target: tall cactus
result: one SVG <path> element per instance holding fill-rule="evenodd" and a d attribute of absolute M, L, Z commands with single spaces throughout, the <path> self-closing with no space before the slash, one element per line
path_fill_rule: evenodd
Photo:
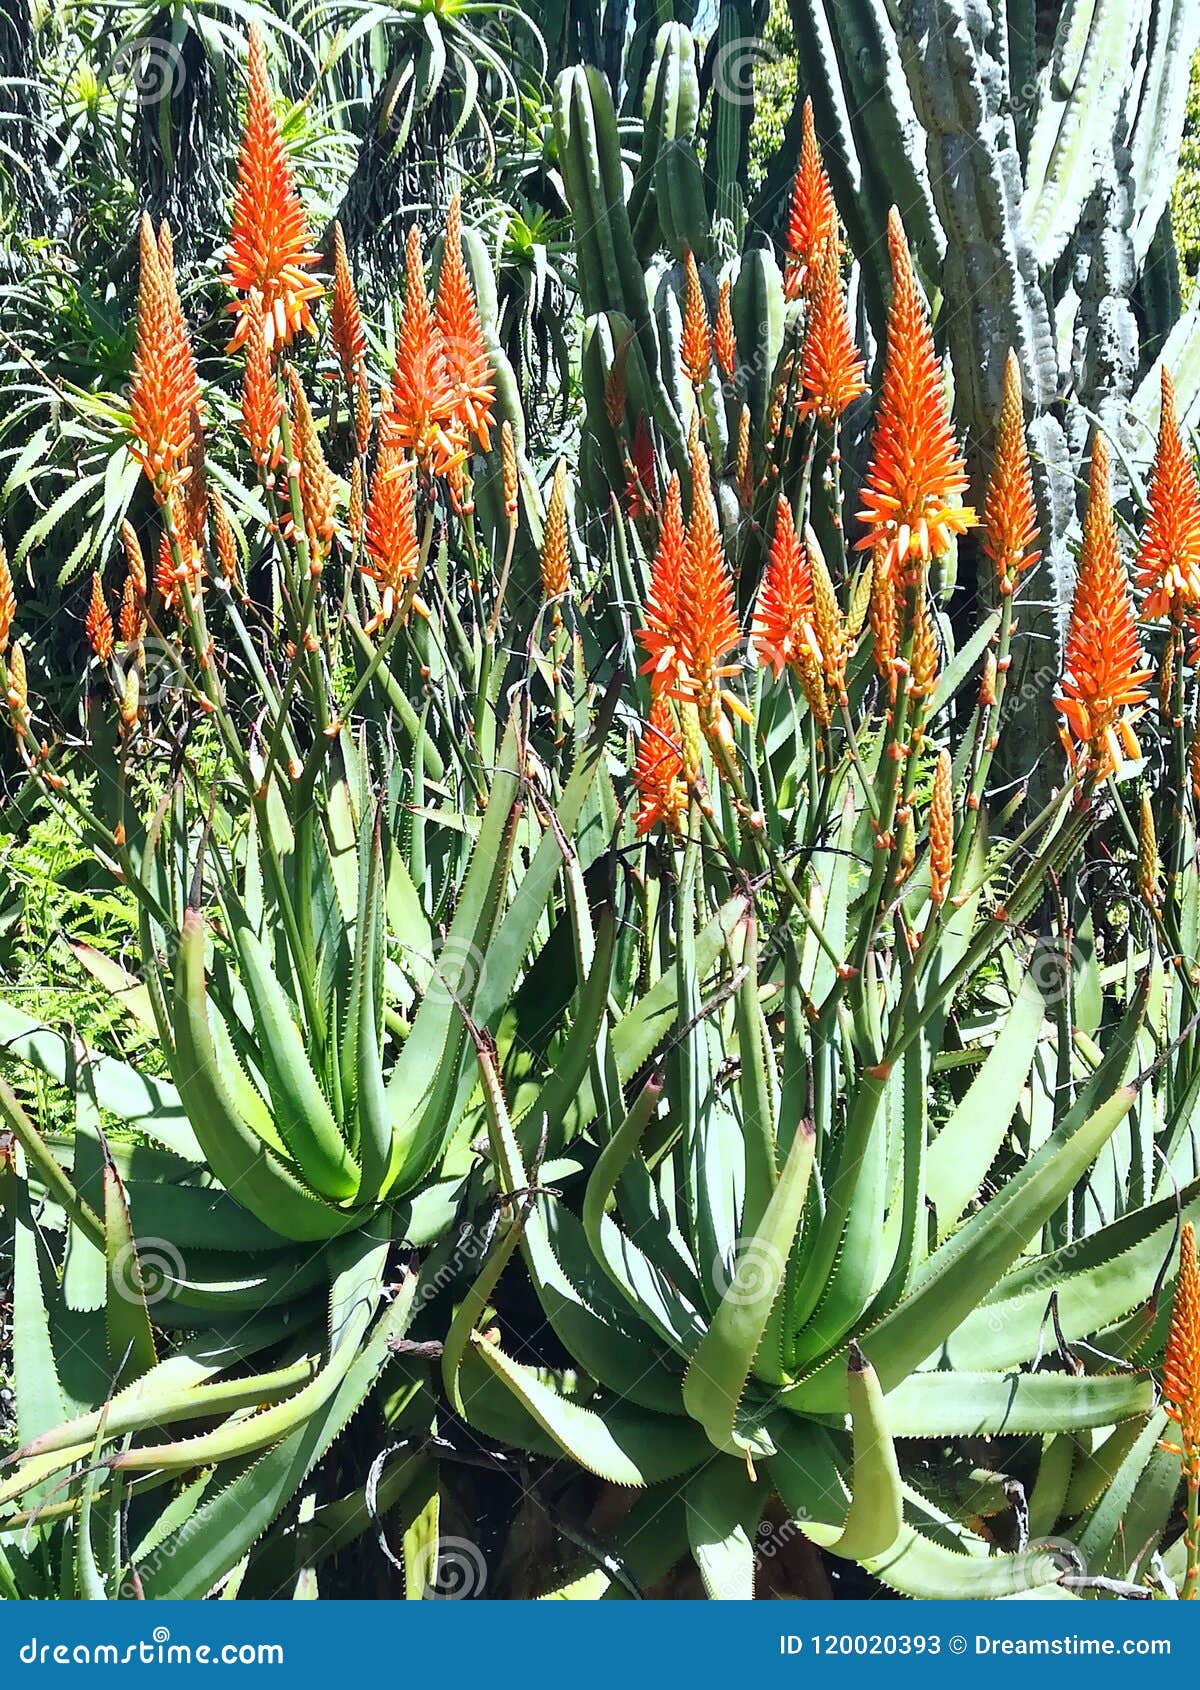
<path fill-rule="evenodd" d="M 1128 428 L 1130 409 L 1144 423 L 1157 415 L 1155 369 L 1180 310 L 1166 206 L 1181 137 L 1190 61 L 1200 39 L 1200 9 L 1190 0 L 1011 0 L 1007 7 L 978 0 L 788 0 L 799 51 L 798 105 L 811 96 L 838 204 L 863 270 L 863 296 L 876 322 L 885 288 L 882 222 L 889 202 L 900 203 L 931 289 L 942 301 L 938 324 L 953 365 L 957 419 L 969 442 L 977 486 L 986 468 L 1007 350 L 1018 351 L 1031 420 L 1046 551 L 1029 609 L 1041 603 L 1042 632 L 1052 639 L 1069 598 L 1080 459 L 1095 417 L 1126 446 L 1144 455 L 1150 436 Z M 1200 361 L 1189 358 L 1181 325 L 1167 348 L 1190 421 L 1200 408 Z M 789 160 L 782 159 L 755 211 L 762 222 L 774 222 Z"/>

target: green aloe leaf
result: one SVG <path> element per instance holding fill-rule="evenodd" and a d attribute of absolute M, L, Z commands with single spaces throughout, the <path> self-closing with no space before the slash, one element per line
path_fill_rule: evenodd
<path fill-rule="evenodd" d="M 744 1433 L 736 1428 L 737 1414 L 785 1269 L 803 1210 L 815 1153 L 815 1135 L 810 1123 L 801 1123 L 758 1229 L 741 1243 L 733 1275 L 708 1329 L 691 1357 L 683 1386 L 684 1403 L 689 1413 L 701 1424 L 717 1448 L 733 1452 L 751 1448 Z"/>

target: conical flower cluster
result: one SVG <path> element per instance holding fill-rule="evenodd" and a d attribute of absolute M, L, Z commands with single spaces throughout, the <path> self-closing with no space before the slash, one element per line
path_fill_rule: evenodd
<path fill-rule="evenodd" d="M 406 609 L 420 569 L 420 549 L 416 530 L 413 485 L 416 464 L 405 454 L 396 430 L 385 422 L 364 516 L 364 574 L 375 582 L 380 594 L 380 608 L 370 625 L 371 629 L 389 623 L 397 612 Z"/>
<path fill-rule="evenodd" d="M 836 240 L 836 214 L 832 192 L 817 144 L 811 99 L 806 99 L 803 109 L 800 156 L 791 199 L 785 237 L 785 292 L 789 299 L 809 296 L 815 287 L 831 240 Z"/>
<path fill-rule="evenodd" d="M 815 630 L 816 614 L 813 576 L 807 549 L 797 537 L 791 507 L 786 498 L 779 499 L 771 548 L 757 604 L 752 639 L 760 664 L 770 667 L 778 678 L 789 667 L 795 674 L 814 714 L 823 725 L 828 725 L 830 712 L 823 679 L 821 653 Z"/>
<path fill-rule="evenodd" d="M 641 733 L 633 778 L 639 801 L 635 822 L 638 834 L 645 834 L 660 822 L 672 834 L 680 833 L 688 802 L 688 792 L 683 776 L 683 757 L 671 706 L 667 698 L 661 694 L 652 701 L 649 719 Z"/>
<path fill-rule="evenodd" d="M 489 450 L 495 400 L 495 380 L 480 319 L 477 302 L 463 256 L 461 234 L 461 211 L 459 197 L 455 194 L 448 209 L 442 257 L 436 293 L 436 322 L 441 336 L 450 380 L 455 391 L 458 432 L 476 441 L 483 452 Z"/>
<path fill-rule="evenodd" d="M 1064 655 L 1064 670 L 1055 704 L 1063 718 L 1061 733 L 1072 766 L 1084 777 L 1103 780 L 1125 760 L 1140 756 L 1129 713 L 1144 703 L 1150 673 L 1140 647 L 1128 581 L 1120 556 L 1110 497 L 1108 455 L 1103 441 L 1098 435 L 1092 445 L 1090 485 L 1077 578 Z"/>
<path fill-rule="evenodd" d="M 420 232 L 415 223 L 409 230 L 406 247 L 406 286 L 391 387 L 390 418 L 399 444 L 430 478 L 444 476 L 467 456 L 467 443 L 462 427 L 458 389 L 448 363 L 443 337 L 430 306 L 426 289 Z"/>
<path fill-rule="evenodd" d="M 320 283 L 307 273 L 321 258 L 309 248 L 309 232 L 274 112 L 262 37 L 257 28 L 251 27 L 249 39 L 247 116 L 240 151 L 225 282 L 241 296 L 228 307 L 238 318 L 229 349 L 236 350 L 248 339 L 252 320 L 245 306 L 251 291 L 257 291 L 261 301 L 263 337 L 268 351 L 288 345 L 298 331 L 313 332 L 310 304 L 324 292 Z"/>
<path fill-rule="evenodd" d="M 1159 438 L 1148 495 L 1148 511 L 1136 563 L 1136 584 L 1144 594 L 1142 613 L 1148 620 L 1168 616 L 1179 618 L 1200 606 L 1200 493 L 1193 464 L 1183 445 L 1177 418 L 1173 382 L 1164 364 L 1161 377 L 1162 400 Z"/>
<path fill-rule="evenodd" d="M 1039 534 L 1029 456 L 1025 436 L 1020 370 L 1015 352 L 1010 350 L 1006 361 L 1002 402 L 997 426 L 994 459 L 986 497 L 983 544 L 996 569 L 1000 595 L 1012 594 L 1021 573 L 1031 567 L 1041 555 L 1037 548 Z"/>
<path fill-rule="evenodd" d="M 837 240 L 830 238 L 812 295 L 801 363 L 800 414 L 834 422 L 868 388 L 864 378 L 864 364 L 852 336 L 841 283 Z"/>
<path fill-rule="evenodd" d="M 164 504 L 188 476 L 196 423 L 198 398 L 195 367 L 172 276 L 163 269 L 162 255 L 148 216 L 143 216 L 140 234 L 140 274 L 130 407 L 133 453 L 153 484 L 157 501 Z"/>
<path fill-rule="evenodd" d="M 961 502 L 968 481 L 950 421 L 943 377 L 898 211 L 894 207 L 889 215 L 888 240 L 892 274 L 892 295 L 888 315 L 885 365 L 860 516 L 869 531 L 858 547 L 872 549 L 876 571 L 906 580 L 919 573 L 929 560 L 948 551 L 955 537 L 974 525 L 974 512 Z"/>

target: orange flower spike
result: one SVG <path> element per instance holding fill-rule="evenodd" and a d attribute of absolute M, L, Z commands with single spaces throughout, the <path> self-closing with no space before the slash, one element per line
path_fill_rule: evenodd
<path fill-rule="evenodd" d="M 704 295 L 694 255 L 689 247 L 684 248 L 685 279 L 683 317 L 680 350 L 681 365 L 694 390 L 706 386 L 712 366 L 712 337 Z"/>
<path fill-rule="evenodd" d="M 259 470 L 265 472 L 277 467 L 282 453 L 277 434 L 283 414 L 283 402 L 262 329 L 262 308 L 260 295 L 256 291 L 251 293 L 246 306 L 246 319 L 250 325 L 246 348 L 242 400 L 242 431 L 249 445 L 252 458 Z"/>
<path fill-rule="evenodd" d="M 1200 1594 L 1200 1418 L 1200 1274 L 1193 1223 L 1187 1221 L 1181 1230 L 1179 1263 L 1164 1362 L 1163 1401 L 1165 1411 L 1178 1430 L 1177 1441 L 1160 1443 L 1160 1448 L 1179 1456 L 1188 1493 L 1185 1511 L 1185 1574 L 1179 1590 L 1180 1598 L 1195 1600 Z"/>
<path fill-rule="evenodd" d="M 333 346 L 345 383 L 351 389 L 357 389 L 366 353 L 366 340 L 357 296 L 349 265 L 344 235 L 340 222 L 333 220 L 334 271 L 331 298 L 330 330 Z"/>
<path fill-rule="evenodd" d="M 681 486 L 678 474 L 673 472 L 665 495 L 658 544 L 652 565 L 643 626 L 635 635 L 648 656 L 640 671 L 649 674 L 652 696 L 675 688 L 679 654 L 679 601 L 680 583 L 686 557 L 687 543 L 683 514 Z"/>
<path fill-rule="evenodd" d="M 458 420 L 461 433 L 475 438 L 483 451 L 489 450 L 495 400 L 495 379 L 483 332 L 475 293 L 463 258 L 461 236 L 461 213 L 459 195 L 454 195 L 449 206 L 436 297 L 436 321 L 442 337 L 449 376 L 457 392 Z"/>
<path fill-rule="evenodd" d="M 829 423 L 835 421 L 867 388 L 864 376 L 864 362 L 855 346 L 843 297 L 836 240 L 830 239 L 812 296 L 802 356 L 800 414 L 807 416 L 814 415 Z"/>
<path fill-rule="evenodd" d="M 420 549 L 416 529 L 413 488 L 415 465 L 403 452 L 396 430 L 385 426 L 365 511 L 365 558 L 362 572 L 378 584 L 382 606 L 369 628 L 389 623 L 398 610 L 405 606 L 420 569 Z"/>
<path fill-rule="evenodd" d="M 647 834 L 657 823 L 662 823 L 671 834 L 679 835 L 688 804 L 688 793 L 683 778 L 683 756 L 671 708 L 666 696 L 660 695 L 653 700 L 649 718 L 640 736 L 633 779 L 640 803 L 634 819 L 638 835 Z"/>
<path fill-rule="evenodd" d="M 143 606 L 138 594 L 132 577 L 127 575 L 123 585 L 119 615 L 118 627 L 120 638 L 123 644 L 129 646 L 136 645 L 144 633 L 146 622 Z"/>
<path fill-rule="evenodd" d="M 226 273 L 222 279 L 241 296 L 227 308 L 238 317 L 229 350 L 240 348 L 252 330 L 245 302 L 253 289 L 262 299 L 262 330 L 267 351 L 288 345 L 298 331 L 314 332 L 309 304 L 323 293 L 322 285 L 305 272 L 321 262 L 318 253 L 309 250 L 309 232 L 275 116 L 262 37 L 256 26 L 249 31 L 247 116 L 241 144 Z"/>
<path fill-rule="evenodd" d="M 16 603 L 13 582 L 6 553 L 0 541 L 0 656 L 7 648 L 16 610 Z"/>
<path fill-rule="evenodd" d="M 501 428 L 501 448 L 502 488 L 505 517 L 511 527 L 515 527 L 518 519 L 518 491 L 519 481 L 517 456 L 514 438 L 510 422 L 505 418 Z"/>
<path fill-rule="evenodd" d="M 1134 759 L 1140 755 L 1127 712 L 1143 704 L 1150 673 L 1139 645 L 1129 585 L 1120 556 L 1110 498 L 1108 456 L 1102 437 L 1096 436 L 1092 446 L 1089 496 L 1084 520 L 1081 553 L 1064 653 L 1064 670 L 1055 703 L 1064 720 L 1060 729 L 1071 766 L 1098 780 L 1112 773 L 1125 758 Z"/>
<path fill-rule="evenodd" d="M 7 661 L 7 701 L 10 709 L 14 731 L 18 739 L 23 739 L 27 736 L 31 723 L 28 695 L 27 673 L 23 649 L 18 642 L 12 648 Z"/>
<path fill-rule="evenodd" d="M 123 519 L 120 531 L 128 575 L 138 599 L 144 604 L 147 590 L 147 576 L 145 563 L 137 533 L 128 519 Z"/>
<path fill-rule="evenodd" d="M 286 378 L 291 404 L 292 452 L 300 467 L 300 487 L 302 511 L 309 545 L 322 553 L 333 539 L 337 501 L 337 487 L 324 456 L 312 411 L 295 369 L 288 364 Z"/>
<path fill-rule="evenodd" d="M 732 380 L 736 370 L 737 354 L 736 339 L 731 308 L 731 279 L 727 276 L 720 281 L 719 287 L 717 315 L 713 338 L 713 347 L 720 373 L 725 380 Z"/>
<path fill-rule="evenodd" d="M 815 286 L 829 241 L 836 238 L 836 214 L 832 192 L 816 139 L 811 99 L 806 99 L 802 115 L 801 150 L 786 227 L 785 292 L 788 299 L 807 296 Z"/>
<path fill-rule="evenodd" d="M 1159 436 L 1148 496 L 1148 511 L 1135 569 L 1136 584 L 1145 594 L 1141 614 L 1149 620 L 1168 615 L 1176 618 L 1200 605 L 1200 497 L 1195 470 L 1180 435 L 1172 379 L 1164 364 L 1161 374 L 1162 405 Z"/>
<path fill-rule="evenodd" d="M 153 485 L 160 504 L 186 476 L 186 465 L 192 444 L 192 419 L 196 401 L 194 367 L 185 336 L 181 338 L 173 285 L 164 280 L 158 245 L 148 216 L 143 215 L 140 238 L 140 275 L 130 408 L 133 439 L 131 450 Z"/>
<path fill-rule="evenodd" d="M 209 495 L 210 505 L 212 511 L 215 546 L 223 580 L 232 587 L 237 581 L 237 548 L 233 531 L 224 502 L 219 492 L 214 488 Z"/>
<path fill-rule="evenodd" d="M 739 673 L 741 664 L 724 661 L 740 641 L 741 633 L 735 612 L 732 580 L 721 541 L 711 489 L 709 464 L 697 427 L 693 426 L 690 450 L 692 478 L 692 509 L 687 531 L 687 545 L 679 586 L 678 619 L 680 654 L 683 669 L 682 692 L 698 708 L 701 730 L 728 746 L 733 740 L 724 712 L 727 707 L 744 720 L 750 719 L 744 705 L 720 685 L 723 680 Z"/>
<path fill-rule="evenodd" d="M 1000 595 L 1012 594 L 1019 576 L 1041 557 L 1037 546 L 1039 534 L 1030 464 L 1024 428 L 1020 370 L 1015 352 L 1010 351 L 1006 360 L 1002 402 L 997 426 L 994 461 L 986 495 L 983 546 L 996 568 Z"/>
<path fill-rule="evenodd" d="M 812 574 L 806 550 L 797 536 L 790 502 L 781 496 L 777 505 L 773 538 L 755 612 L 752 640 L 760 665 L 771 668 L 777 679 L 788 666 L 800 664 L 802 650 L 809 651 L 815 614 Z"/>
<path fill-rule="evenodd" d="M 114 632 L 112 620 L 105 598 L 100 575 L 97 570 L 92 577 L 89 605 L 85 618 L 85 630 L 94 654 L 102 664 L 111 660 L 114 650 Z"/>
<path fill-rule="evenodd" d="M 930 558 L 946 553 L 955 537 L 975 525 L 975 512 L 961 503 L 968 480 L 950 422 L 943 377 L 900 218 L 894 206 L 889 216 L 888 238 L 892 275 L 892 295 L 888 314 L 885 364 L 860 517 L 870 530 L 858 549 L 872 549 L 885 571 L 897 570 L 902 579 L 911 579 Z"/>
<path fill-rule="evenodd" d="M 1180 1241 L 1180 1256 L 1164 1362 L 1163 1395 L 1165 1411 L 1180 1431 L 1179 1443 L 1165 1447 L 1182 1456 L 1189 1485 L 1200 1485 L 1200 1276 L 1194 1227 L 1190 1221 L 1183 1224 Z"/>
<path fill-rule="evenodd" d="M 462 431 L 457 391 L 448 368 L 443 338 L 432 313 L 426 291 L 420 233 L 415 223 L 409 230 L 406 247 L 406 284 L 391 391 L 392 414 L 403 449 L 415 458 L 427 475 L 444 476 L 452 463 L 467 456 L 466 438 Z"/>
<path fill-rule="evenodd" d="M 193 433 L 200 436 L 201 389 L 187 325 L 180 300 L 174 270 L 173 243 L 168 223 L 164 219 L 159 226 L 157 241 L 161 272 L 181 361 L 184 367 L 189 387 L 189 406 L 192 413 Z"/>
<path fill-rule="evenodd" d="M 555 627 L 561 622 L 561 601 L 569 588 L 569 540 L 566 503 L 567 485 L 565 460 L 560 459 L 555 468 L 547 510 L 540 561 L 543 590 L 546 601 L 553 604 L 552 616 Z"/>

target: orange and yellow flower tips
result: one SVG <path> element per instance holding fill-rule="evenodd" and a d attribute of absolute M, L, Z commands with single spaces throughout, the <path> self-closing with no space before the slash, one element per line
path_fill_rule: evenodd
<path fill-rule="evenodd" d="M 343 230 L 339 221 L 333 222 L 334 273 L 331 293 L 330 326 L 332 344 L 344 380 L 348 388 L 356 391 L 362 374 L 366 351 L 366 342 L 357 295 L 350 269 Z"/>
<path fill-rule="evenodd" d="M 737 352 L 736 340 L 731 307 L 731 280 L 727 275 L 719 282 L 718 308 L 713 337 L 713 348 L 720 373 L 724 380 L 732 380 L 736 372 Z"/>
<path fill-rule="evenodd" d="M 937 641 L 927 596 L 922 592 L 915 609 L 911 642 L 910 675 L 908 690 L 911 696 L 918 699 L 930 699 L 935 689 L 939 672 L 939 662 Z"/>
<path fill-rule="evenodd" d="M 1180 1242 L 1180 1257 L 1164 1363 L 1163 1400 L 1165 1411 L 1178 1430 L 1177 1440 L 1161 1443 L 1160 1448 L 1179 1456 L 1189 1495 L 1186 1517 L 1186 1572 L 1179 1596 L 1195 1600 L 1200 1593 L 1200 1544 L 1197 1540 L 1197 1494 L 1200 1490 L 1200 1274 L 1193 1223 L 1183 1223 Z"/>
<path fill-rule="evenodd" d="M 16 602 L 12 578 L 5 550 L 0 542 L 0 656 L 7 648 L 16 611 Z"/>
<path fill-rule="evenodd" d="M 1148 511 L 1135 569 L 1136 584 L 1145 594 L 1141 612 L 1148 620 L 1165 616 L 1178 617 L 1200 605 L 1200 496 L 1195 471 L 1180 435 L 1172 379 L 1164 365 L 1161 375 L 1162 400 L 1160 428 L 1148 499 Z"/>
<path fill-rule="evenodd" d="M 146 617 L 143 598 L 138 594 L 133 578 L 127 575 L 123 585 L 119 615 L 118 628 L 121 641 L 125 646 L 135 646 L 145 633 Z"/>
<path fill-rule="evenodd" d="M 289 364 L 286 373 L 291 409 L 292 453 L 298 462 L 301 506 L 309 545 L 319 554 L 327 549 L 334 535 L 337 498 L 336 484 L 326 462 L 311 409 L 295 369 Z"/>
<path fill-rule="evenodd" d="M 1139 819 L 1137 868 L 1137 889 L 1142 901 L 1150 908 L 1157 907 L 1161 898 L 1159 853 L 1152 805 L 1149 793 L 1142 790 Z"/>
<path fill-rule="evenodd" d="M 760 665 L 770 667 L 777 678 L 789 667 L 795 673 L 812 711 L 822 725 L 829 725 L 830 713 L 824 686 L 820 648 L 816 638 L 813 576 L 807 551 L 796 533 L 790 502 L 782 496 L 778 501 L 773 538 L 756 608 L 752 640 Z"/>
<path fill-rule="evenodd" d="M 1096 437 L 1092 446 L 1090 485 L 1075 592 L 1064 652 L 1064 671 L 1054 703 L 1064 719 L 1059 729 L 1071 765 L 1084 776 L 1100 780 L 1114 772 L 1122 761 L 1140 756 L 1127 712 L 1140 706 L 1146 698 L 1145 684 L 1150 677 L 1138 640 L 1128 581 L 1120 556 L 1110 498 L 1108 454 L 1101 436 Z"/>
<path fill-rule="evenodd" d="M 178 292 L 174 269 L 173 242 L 168 224 L 165 220 L 160 223 L 157 238 L 161 276 L 187 385 L 194 443 L 202 443 L 202 432 L 200 424 L 201 395 L 198 375 L 187 327 Z"/>
<path fill-rule="evenodd" d="M 999 592 L 1007 596 L 1014 591 L 1020 574 L 1035 564 L 1041 554 L 1037 547 L 1039 534 L 1029 456 L 1025 436 L 1020 369 L 1015 351 L 1010 350 L 1006 359 L 1001 406 L 997 426 L 993 464 L 985 502 L 983 548 L 996 567 Z"/>
<path fill-rule="evenodd" d="M 443 342 L 447 367 L 457 398 L 459 433 L 475 438 L 483 451 L 489 450 L 495 398 L 495 380 L 480 319 L 476 297 L 462 254 L 460 200 L 455 194 L 448 209 L 442 256 L 436 294 L 436 318 Z"/>
<path fill-rule="evenodd" d="M 147 591 L 147 575 L 145 563 L 137 533 L 128 519 L 123 519 L 120 530 L 128 577 L 139 600 L 144 604 Z"/>
<path fill-rule="evenodd" d="M 196 394 L 195 371 L 173 284 L 164 277 L 159 248 L 148 216 L 143 216 L 140 238 L 140 276 L 130 405 L 133 453 L 153 485 L 158 502 L 165 502 L 187 475 L 187 463 L 192 445 Z"/>
<path fill-rule="evenodd" d="M 733 743 L 726 709 L 746 720 L 751 719 L 743 704 L 720 683 L 740 672 L 740 664 L 725 661 L 740 641 L 740 628 L 735 611 L 732 579 L 721 540 L 711 488 L 710 467 L 695 424 L 690 443 L 692 498 L 685 556 L 679 586 L 677 621 L 682 668 L 681 692 L 697 709 L 702 732 L 727 747 Z"/>
<path fill-rule="evenodd" d="M 686 559 L 687 543 L 679 475 L 673 472 L 665 495 L 658 544 L 652 564 L 643 625 L 636 636 L 647 656 L 640 671 L 649 675 L 652 697 L 676 688 L 680 654 L 679 599 L 680 583 Z"/>
<path fill-rule="evenodd" d="M 231 587 L 237 582 L 237 546 L 224 501 L 215 487 L 210 493 L 209 498 L 213 521 L 215 547 L 223 581 Z"/>
<path fill-rule="evenodd" d="M 7 700 L 15 733 L 19 741 L 27 736 L 31 722 L 28 700 L 27 672 L 23 649 L 18 642 L 12 648 L 7 660 Z"/>
<path fill-rule="evenodd" d="M 735 461 L 735 476 L 741 508 L 748 511 L 752 507 L 755 491 L 753 457 L 751 445 L 751 413 L 748 405 L 743 404 L 739 414 Z"/>
<path fill-rule="evenodd" d="M 164 511 L 164 527 L 160 540 L 155 576 L 155 586 L 165 610 L 175 609 L 201 591 L 204 577 L 203 554 L 189 525 L 187 508 L 181 492 L 176 489 L 166 504 Z M 173 539 L 178 556 L 172 549 Z"/>
<path fill-rule="evenodd" d="M 888 313 L 885 363 L 860 516 L 869 531 L 858 547 L 873 550 L 877 568 L 910 580 L 931 559 L 948 551 L 955 537 L 974 525 L 975 512 L 961 503 L 968 481 L 950 422 L 943 377 L 900 217 L 893 206 L 887 227 L 892 279 L 892 295 Z"/>
<path fill-rule="evenodd" d="M 391 421 L 402 447 L 428 476 L 444 476 L 454 462 L 465 459 L 467 448 L 460 421 L 458 395 L 447 364 L 443 338 L 431 311 L 425 284 L 420 233 L 415 223 L 409 230 L 406 247 L 406 285 L 391 391 Z"/>
<path fill-rule="evenodd" d="M 406 610 L 420 569 L 420 549 L 416 530 L 413 485 L 416 465 L 404 452 L 396 431 L 385 425 L 365 511 L 365 559 L 362 572 L 375 582 L 380 592 L 380 610 L 369 625 L 369 631 L 390 622 L 398 610 Z"/>
<path fill-rule="evenodd" d="M 274 113 L 262 37 L 254 26 L 249 33 L 247 113 L 239 160 L 225 282 L 241 296 L 228 307 L 238 317 L 229 350 L 240 348 L 250 334 L 252 320 L 245 307 L 250 292 L 258 291 L 262 302 L 262 331 L 267 351 L 288 345 L 298 331 L 314 332 L 309 305 L 324 289 L 308 272 L 321 258 L 309 248 L 309 232 Z"/>
<path fill-rule="evenodd" d="M 561 601 L 569 589 L 569 542 L 566 499 L 567 492 L 566 463 L 561 458 L 555 468 L 547 510 L 540 560 L 541 576 L 545 600 L 553 605 L 553 619 L 556 626 L 561 621 Z"/>
<path fill-rule="evenodd" d="M 94 654 L 101 663 L 106 663 L 112 658 L 114 650 L 114 631 L 111 615 L 106 602 L 100 575 L 97 570 L 92 577 L 89 605 L 85 617 L 85 631 Z"/>
<path fill-rule="evenodd" d="M 694 390 L 703 388 L 708 380 L 712 363 L 712 337 L 704 295 L 694 255 L 689 246 L 684 251 L 685 280 L 680 355 L 683 370 Z"/>
<path fill-rule="evenodd" d="M 518 488 L 519 482 L 517 457 L 514 437 L 510 422 L 506 419 L 502 422 L 501 433 L 502 490 L 505 516 L 510 527 L 515 526 L 518 514 Z"/>
<path fill-rule="evenodd" d="M 953 858 L 953 830 L 954 826 L 951 759 L 948 751 L 943 750 L 939 755 L 935 768 L 929 816 L 930 866 L 930 898 L 935 907 L 943 904 L 949 890 Z"/>
<path fill-rule="evenodd" d="M 810 295 L 819 275 L 827 247 L 836 236 L 836 214 L 832 192 L 816 139 L 811 99 L 807 99 L 803 109 L 800 157 L 792 195 L 786 232 L 785 290 L 788 299 Z"/>
<path fill-rule="evenodd" d="M 646 833 L 661 822 L 672 835 L 679 835 L 688 804 L 688 793 L 683 777 L 683 756 L 671 707 L 666 697 L 661 694 L 653 700 L 649 718 L 641 733 L 633 779 L 640 802 L 634 822 L 639 835 Z"/>
<path fill-rule="evenodd" d="M 867 391 L 863 362 L 853 340 L 841 284 L 837 242 L 832 239 L 827 243 L 825 256 L 812 294 L 801 365 L 802 394 L 799 407 L 801 414 L 816 416 L 827 422 L 835 422 L 860 395 Z"/>
<path fill-rule="evenodd" d="M 266 472 L 277 467 L 281 454 L 277 434 L 283 414 L 283 400 L 261 328 L 262 322 L 262 304 L 257 291 L 252 291 L 246 305 L 246 318 L 250 325 L 244 366 L 242 400 L 242 431 L 248 443 L 253 461 L 260 471 Z"/>

